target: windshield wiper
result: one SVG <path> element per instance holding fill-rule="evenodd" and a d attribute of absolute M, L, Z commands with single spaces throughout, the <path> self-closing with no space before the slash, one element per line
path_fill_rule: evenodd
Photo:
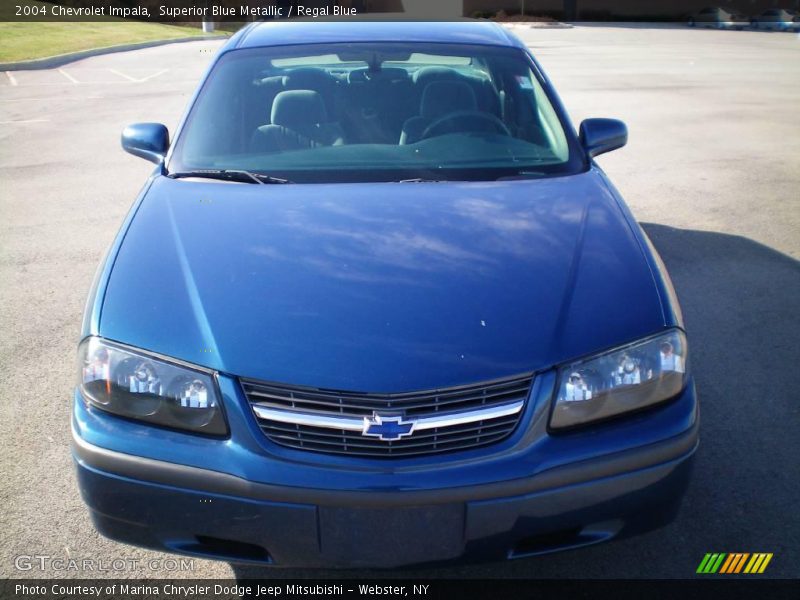
<path fill-rule="evenodd" d="M 167 176 L 174 179 L 196 177 L 257 184 L 285 184 L 292 183 L 290 180 L 238 169 L 227 169 L 223 170 L 215 169 L 207 169 L 205 170 L 198 170 L 177 172 L 169 173 Z"/>
<path fill-rule="evenodd" d="M 548 173 L 542 171 L 526 170 L 521 170 L 514 174 L 498 177 L 497 181 L 519 180 L 524 179 L 533 179 L 546 177 Z"/>

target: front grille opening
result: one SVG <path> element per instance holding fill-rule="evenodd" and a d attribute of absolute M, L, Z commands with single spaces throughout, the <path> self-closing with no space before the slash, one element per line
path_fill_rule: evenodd
<path fill-rule="evenodd" d="M 275 443 L 301 449 L 328 453 L 380 458 L 406 457 L 460 450 L 481 447 L 503 440 L 515 429 L 518 419 L 518 414 L 496 419 L 423 431 L 399 440 L 387 441 L 361 436 L 361 433 L 298 425 L 288 425 L 263 419 L 260 424 L 267 437 Z"/>
<path fill-rule="evenodd" d="M 185 547 L 184 550 L 195 553 L 218 557 L 222 557 L 232 560 L 239 560 L 251 562 L 273 563 L 272 557 L 266 549 L 258 545 L 224 539 L 208 536 L 196 535 L 197 544 L 192 544 Z"/>
<path fill-rule="evenodd" d="M 448 388 L 398 393 L 367 393 L 302 387 L 244 379 L 239 381 L 250 404 L 286 413 L 300 412 L 309 415 L 362 419 L 383 412 L 413 420 L 444 413 L 452 414 L 498 408 L 527 399 L 533 380 L 532 373 L 514 377 Z M 496 444 L 509 437 L 516 428 L 522 414 L 521 410 L 515 413 L 496 416 L 486 419 L 415 431 L 409 436 L 392 440 L 379 439 L 363 435 L 362 431 L 344 430 L 329 426 L 289 423 L 256 416 L 259 426 L 270 441 L 279 445 L 310 452 L 388 459 L 455 452 Z"/>
<path fill-rule="evenodd" d="M 357 392 L 299 387 L 242 379 L 241 384 L 244 392 L 250 402 L 280 409 L 343 414 L 358 416 L 369 416 L 375 411 L 399 411 L 409 417 L 443 411 L 456 411 L 481 408 L 506 403 L 515 399 L 527 397 L 532 380 L 531 374 L 513 378 L 449 388 L 390 394 L 384 393 Z"/>
<path fill-rule="evenodd" d="M 509 553 L 509 558 L 519 558 L 557 550 L 563 548 L 573 547 L 584 543 L 591 543 L 591 540 L 582 540 L 580 528 L 576 528 L 541 534 L 525 538 L 518 542 Z"/>

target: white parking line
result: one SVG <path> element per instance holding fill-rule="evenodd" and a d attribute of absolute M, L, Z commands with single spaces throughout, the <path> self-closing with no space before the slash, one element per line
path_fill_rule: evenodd
<path fill-rule="evenodd" d="M 139 79 L 138 82 L 144 82 L 159 76 L 167 72 L 170 69 L 162 69 L 162 70 L 155 73 L 146 77 Z"/>
<path fill-rule="evenodd" d="M 115 69 L 111 68 L 107 69 L 111 72 L 132 82 L 138 82 L 138 80 L 130 76 Z"/>
<path fill-rule="evenodd" d="M 8 71 L 5 72 L 12 86 L 16 86 L 19 84 L 18 83 L 15 77 Z"/>
<path fill-rule="evenodd" d="M 62 69 L 58 69 L 59 74 L 60 73 L 72 83 L 75 85 L 79 85 L 80 83 L 77 79 Z"/>

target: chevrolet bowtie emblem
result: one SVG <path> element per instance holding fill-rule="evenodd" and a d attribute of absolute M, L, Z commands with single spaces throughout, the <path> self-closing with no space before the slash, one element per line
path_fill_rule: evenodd
<path fill-rule="evenodd" d="M 406 421 L 400 416 L 382 416 L 375 412 L 371 417 L 364 417 L 364 426 L 362 431 L 362 435 L 372 437 L 376 437 L 384 441 L 397 440 L 412 434 L 414 429 L 415 421 Z"/>

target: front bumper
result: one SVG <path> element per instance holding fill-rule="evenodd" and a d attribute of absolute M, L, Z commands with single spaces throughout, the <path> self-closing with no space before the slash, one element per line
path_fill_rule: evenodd
<path fill-rule="evenodd" d="M 317 465 L 298 463 L 294 454 L 242 454 L 249 441 L 241 438 L 244 413 L 228 410 L 232 439 L 208 441 L 206 466 L 175 461 L 175 456 L 152 457 L 167 438 L 177 447 L 183 439 L 199 452 L 204 441 L 190 435 L 166 432 L 89 410 L 78 395 L 73 416 L 73 452 L 77 465 L 79 486 L 98 530 L 107 537 L 131 544 L 228 561 L 306 567 L 392 567 L 436 563 L 503 560 L 577 547 L 657 528 L 673 519 L 686 486 L 698 440 L 697 402 L 692 384 L 680 397 L 661 408 L 588 433 L 542 439 L 541 433 L 546 426 L 547 406 L 531 399 L 524 430 L 499 449 L 499 456 L 434 464 L 407 464 L 401 469 L 366 469 L 366 462 L 346 471 L 342 463 Z M 537 451 L 547 450 L 545 442 L 571 460 L 550 466 Z M 248 455 L 262 467 L 257 473 L 248 468 Z M 317 485 L 297 484 L 311 473 Z M 638 431 L 644 438 L 621 437 L 627 432 Z M 541 383 L 537 393 L 546 398 L 549 391 Z M 129 444 L 140 435 L 141 451 Z M 113 448 L 114 440 L 124 439 L 128 445 Z M 518 468 L 528 469 L 529 476 L 516 476 Z M 239 406 L 228 399 L 225 406 Z M 318 477 L 321 468 L 328 476 Z"/>

